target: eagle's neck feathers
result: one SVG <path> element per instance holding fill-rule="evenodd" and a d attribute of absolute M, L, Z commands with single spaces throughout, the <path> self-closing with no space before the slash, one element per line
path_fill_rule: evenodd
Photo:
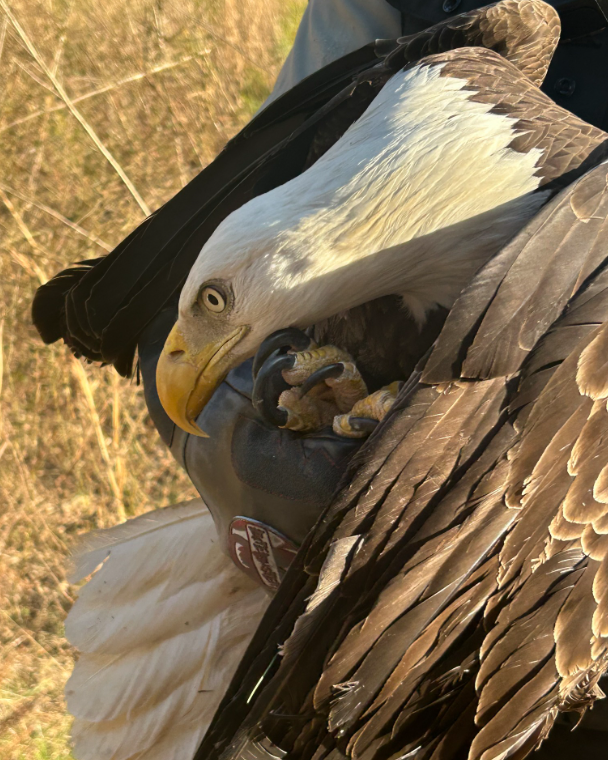
<path fill-rule="evenodd" d="M 540 182 L 537 170 L 543 152 L 536 148 L 521 153 L 509 147 L 515 136 L 517 119 L 491 112 L 491 105 L 474 101 L 468 80 L 443 74 L 444 64 L 415 66 L 392 77 L 363 115 L 312 167 L 291 181 L 247 203 L 224 221 L 207 243 L 199 260 L 206 266 L 216 254 L 223 270 L 256 298 L 269 299 L 268 286 L 278 298 L 286 321 L 304 326 L 329 315 L 328 308 L 335 313 L 389 293 L 402 294 L 407 305 L 419 319 L 435 302 L 448 307 L 478 267 L 508 241 L 546 200 L 548 191 L 536 192 Z M 301 302 L 306 287 L 306 303 Z"/>

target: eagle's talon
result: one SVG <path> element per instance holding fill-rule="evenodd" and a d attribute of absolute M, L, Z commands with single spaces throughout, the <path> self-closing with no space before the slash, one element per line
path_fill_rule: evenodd
<path fill-rule="evenodd" d="M 290 351 L 305 351 L 317 346 L 307 334 L 296 328 L 286 328 L 273 333 L 263 341 L 255 355 L 252 369 L 254 380 L 256 379 L 259 372 L 262 367 L 272 354 L 276 352 L 284 354 Z"/>
<path fill-rule="evenodd" d="M 309 432 L 325 426 L 331 425 L 337 410 L 335 404 L 317 397 L 302 395 L 300 388 L 294 387 L 281 393 L 279 400 L 279 410 L 283 411 L 287 416 L 286 422 L 281 427 L 300 432 Z"/>
<path fill-rule="evenodd" d="M 305 350 L 294 352 L 295 362 L 292 368 L 284 372 L 284 377 L 287 382 L 294 386 L 301 386 L 310 376 L 329 365 L 340 363 L 341 364 L 352 363 L 352 358 L 347 352 L 332 345 L 326 345 L 319 347 L 312 347 Z"/>
<path fill-rule="evenodd" d="M 346 414 L 352 431 L 361 433 L 363 435 L 370 435 L 375 430 L 379 423 L 379 421 L 374 419 L 363 417 L 354 417 Z"/>
<path fill-rule="evenodd" d="M 295 354 L 280 354 L 280 349 L 276 349 L 260 367 L 255 377 L 252 395 L 252 403 L 254 407 L 262 417 L 272 424 L 282 427 L 288 423 L 288 413 L 286 409 L 278 407 L 279 400 L 283 392 L 292 388 L 283 378 L 283 370 L 292 367 L 295 361 Z"/>
<path fill-rule="evenodd" d="M 402 382 L 395 382 L 356 402 L 348 414 L 337 415 L 333 422 L 333 430 L 338 435 L 353 438 L 364 438 L 371 434 L 386 415 L 395 402 L 398 393 L 402 385 Z"/>
<path fill-rule="evenodd" d="M 302 396 L 306 395 L 315 386 L 327 380 L 339 377 L 343 374 L 345 367 L 344 362 L 336 362 L 328 365 L 312 373 L 304 382 L 300 387 L 300 392 Z"/>
<path fill-rule="evenodd" d="M 346 351 L 331 345 L 328 345 L 296 353 L 296 361 L 293 367 L 284 371 L 283 376 L 286 381 L 292 385 L 301 387 L 303 393 L 308 393 L 323 380 L 325 388 L 316 389 L 316 395 L 321 395 L 323 390 L 331 392 L 331 398 L 337 407 L 337 411 L 344 413 L 349 412 L 355 403 L 368 395 L 368 389 L 352 358 Z"/>
<path fill-rule="evenodd" d="M 294 329 L 289 329 L 273 334 L 261 345 L 254 362 L 254 385 L 252 397 L 253 407 L 271 424 L 301 432 L 313 431 L 325 425 L 331 425 L 336 415 L 350 412 L 354 405 L 368 396 L 367 387 L 350 355 L 341 349 L 330 345 L 318 347 L 303 333 Z M 304 350 L 293 350 L 296 344 L 302 345 L 308 343 Z M 367 425 L 365 435 L 370 433 Z"/>
<path fill-rule="evenodd" d="M 357 403 L 368 396 L 368 390 L 367 386 L 354 362 L 352 360 L 343 362 L 343 371 L 337 378 L 329 378 L 325 383 L 332 389 L 339 412 L 344 413 L 350 412 Z"/>

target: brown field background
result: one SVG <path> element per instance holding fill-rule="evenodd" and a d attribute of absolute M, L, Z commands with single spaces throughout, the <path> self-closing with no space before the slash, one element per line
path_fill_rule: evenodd
<path fill-rule="evenodd" d="M 163 448 L 146 415 L 141 389 L 107 369 L 85 366 L 73 359 L 62 344 L 44 348 L 29 320 L 30 301 L 36 288 L 66 264 L 109 252 L 149 211 L 159 206 L 207 164 L 264 100 L 291 43 L 306 0 L 0 0 L 0 759 L 5 760 L 66 760 L 70 758 L 69 723 L 61 694 L 75 655 L 63 637 L 63 621 L 77 591 L 66 582 L 67 557 L 78 533 L 111 525 L 129 516 L 190 497 L 194 491 Z"/>

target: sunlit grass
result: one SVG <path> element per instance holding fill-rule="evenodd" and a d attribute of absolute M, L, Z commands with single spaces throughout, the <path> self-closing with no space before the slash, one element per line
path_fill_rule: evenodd
<path fill-rule="evenodd" d="M 62 695 L 74 654 L 63 637 L 63 622 L 76 592 L 66 581 L 66 558 L 77 533 L 114 524 L 119 518 L 189 498 L 194 492 L 150 427 L 140 389 L 105 369 L 79 366 L 62 344 L 43 348 L 29 320 L 30 301 L 37 286 L 68 263 L 105 254 L 144 217 L 142 206 L 104 152 L 109 153 L 147 208 L 155 209 L 205 166 L 264 100 L 292 40 L 306 0 L 107 0 L 101 4 L 81 0 L 0 0 L 0 490 L 0 759 L 5 760 L 69 760 L 69 726 Z"/>

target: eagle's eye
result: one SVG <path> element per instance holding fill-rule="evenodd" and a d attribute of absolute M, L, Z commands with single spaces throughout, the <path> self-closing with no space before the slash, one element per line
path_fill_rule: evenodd
<path fill-rule="evenodd" d="M 227 303 L 227 299 L 223 292 L 216 286 L 206 285 L 201 288 L 198 298 L 199 305 L 214 313 L 221 313 L 226 307 Z"/>

